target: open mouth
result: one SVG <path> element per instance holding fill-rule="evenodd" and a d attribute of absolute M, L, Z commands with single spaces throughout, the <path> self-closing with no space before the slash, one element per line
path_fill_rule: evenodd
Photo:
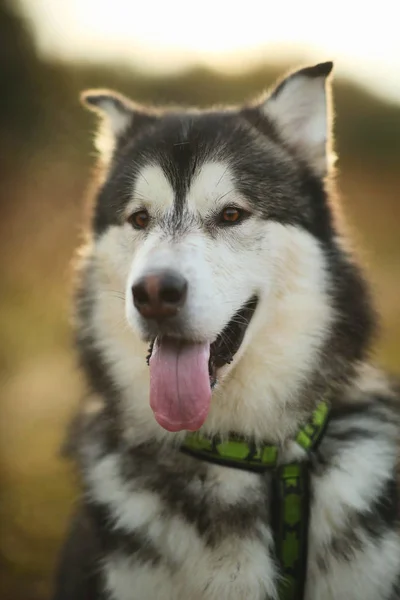
<path fill-rule="evenodd" d="M 209 369 L 211 386 L 215 385 L 217 379 L 216 376 L 217 370 L 226 364 L 230 363 L 240 347 L 248 326 L 255 311 L 258 301 L 257 297 L 253 296 L 232 318 L 210 347 Z"/>
<path fill-rule="evenodd" d="M 147 360 L 150 367 L 150 405 L 159 424 L 169 431 L 187 430 L 192 431 L 199 429 L 207 417 L 211 398 L 211 391 L 217 382 L 219 368 L 230 363 L 240 347 L 249 324 L 255 311 L 258 301 L 257 297 L 253 296 L 235 314 L 214 342 L 194 342 L 166 337 L 156 339 L 151 343 Z"/>

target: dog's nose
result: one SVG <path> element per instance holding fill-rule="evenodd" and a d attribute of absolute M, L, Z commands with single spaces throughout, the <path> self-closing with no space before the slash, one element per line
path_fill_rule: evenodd
<path fill-rule="evenodd" d="M 132 286 L 132 292 L 134 305 L 142 316 L 150 319 L 161 320 L 166 318 L 175 316 L 183 306 L 186 299 L 188 286 L 187 281 L 184 277 L 177 273 L 168 271 L 148 274 L 142 277 Z"/>

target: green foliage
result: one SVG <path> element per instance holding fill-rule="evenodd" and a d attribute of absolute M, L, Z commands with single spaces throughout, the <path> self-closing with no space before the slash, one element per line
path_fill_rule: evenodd
<path fill-rule="evenodd" d="M 41 64 L 38 59 L 32 38 L 26 25 L 12 7 L 11 2 L 1 0 L 0 5 L 0 88 L 2 92 L 0 96 L 0 129 L 4 136 L 5 132 L 23 137 L 28 137 L 40 120 L 38 90 L 36 85 L 35 76 L 41 69 Z M 32 136 L 30 141 L 34 143 Z"/>

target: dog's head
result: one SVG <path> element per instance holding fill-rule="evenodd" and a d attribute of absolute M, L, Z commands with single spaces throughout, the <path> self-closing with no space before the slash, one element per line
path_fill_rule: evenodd
<path fill-rule="evenodd" d="M 295 72 L 281 82 L 266 98 L 243 108 L 203 111 L 151 111 L 135 105 L 123 96 L 107 91 L 88 91 L 83 96 L 85 103 L 101 115 L 102 125 L 98 141 L 107 172 L 98 194 L 93 221 L 96 262 L 102 274 L 97 279 L 98 294 L 115 293 L 125 298 L 120 317 L 131 330 L 126 334 L 143 340 L 150 345 L 150 402 L 158 422 L 167 430 L 198 429 L 208 416 L 213 385 L 224 380 L 245 353 L 250 341 L 263 336 L 267 344 L 280 334 L 297 355 L 297 365 L 314 361 L 313 349 L 321 344 L 332 316 L 328 305 L 324 253 L 334 239 L 331 218 L 324 191 L 324 181 L 329 165 L 329 112 L 327 108 L 327 80 L 333 65 L 329 62 Z M 301 349 L 296 334 L 303 326 L 303 335 Z"/>

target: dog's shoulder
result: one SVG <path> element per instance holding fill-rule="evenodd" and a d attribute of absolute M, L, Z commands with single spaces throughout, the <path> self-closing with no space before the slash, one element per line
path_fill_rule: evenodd
<path fill-rule="evenodd" d="M 399 441 L 400 437 L 400 398 L 395 386 L 384 374 L 370 368 L 363 367 L 362 371 L 349 387 L 333 405 L 328 426 L 312 465 L 312 496 L 310 530 L 309 580 L 315 591 L 315 597 L 329 597 L 329 589 L 335 589 L 338 597 L 346 597 L 349 589 L 355 584 L 354 573 L 359 572 L 360 589 L 367 598 L 372 597 L 367 583 L 372 572 L 376 574 L 374 584 L 384 590 L 388 580 L 397 581 L 399 565 L 400 545 Z M 336 577 L 339 564 L 341 576 Z"/>
<path fill-rule="evenodd" d="M 92 393 L 83 397 L 77 409 L 74 413 L 68 425 L 66 434 L 62 444 L 61 451 L 62 457 L 76 462 L 80 462 L 79 457 L 82 447 L 86 442 L 88 438 L 96 437 L 104 434 L 104 430 L 107 419 L 107 410 L 105 400 L 100 395 Z"/>
<path fill-rule="evenodd" d="M 54 583 L 54 589 L 52 600 L 102 600 L 102 595 L 99 572 L 100 544 L 97 531 L 89 513 L 83 505 L 75 511 L 68 534 L 62 549 Z"/>
<path fill-rule="evenodd" d="M 350 384 L 332 405 L 329 424 L 322 446 L 322 451 L 331 456 L 336 456 L 334 464 L 338 464 L 338 455 L 348 462 L 357 460 L 365 463 L 365 468 L 377 472 L 395 472 L 398 464 L 400 436 L 400 382 L 388 376 L 383 372 L 369 365 L 364 365 L 358 369 L 357 375 Z"/>

